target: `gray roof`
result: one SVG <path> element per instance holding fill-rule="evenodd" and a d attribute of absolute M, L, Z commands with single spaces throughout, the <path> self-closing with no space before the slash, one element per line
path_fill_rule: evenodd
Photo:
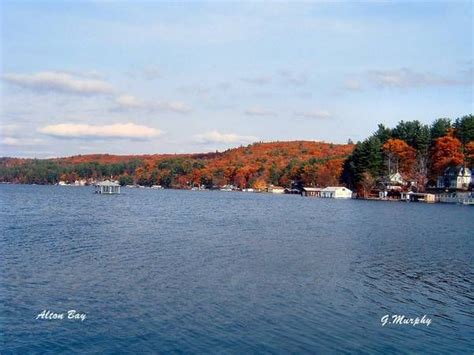
<path fill-rule="evenodd" d="M 95 185 L 97 186 L 120 186 L 120 185 L 114 182 L 109 180 L 105 180 L 105 181 L 100 182 Z"/>

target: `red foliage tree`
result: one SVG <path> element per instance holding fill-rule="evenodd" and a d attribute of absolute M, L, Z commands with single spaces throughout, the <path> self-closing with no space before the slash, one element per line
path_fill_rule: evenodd
<path fill-rule="evenodd" d="M 406 175 L 410 175 L 416 161 L 416 151 L 404 141 L 399 139 L 389 139 L 383 146 L 384 153 L 386 154 L 390 168 L 389 174 L 397 170 Z"/>
<path fill-rule="evenodd" d="M 433 148 L 431 157 L 432 161 L 433 171 L 435 174 L 439 174 L 445 169 L 449 166 L 461 165 L 464 161 L 464 157 L 461 149 L 462 145 L 458 139 L 451 136 L 444 136 L 436 140 Z"/>

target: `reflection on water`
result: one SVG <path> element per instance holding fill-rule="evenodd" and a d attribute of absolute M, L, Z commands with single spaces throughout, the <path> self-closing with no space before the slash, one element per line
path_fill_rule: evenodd
<path fill-rule="evenodd" d="M 469 353 L 473 351 L 473 246 L 474 208 L 466 206 L 411 204 L 302 198 L 298 196 L 190 191 L 125 189 L 121 195 L 109 196 L 94 195 L 89 187 L 17 186 L 0 186 L 2 271 L 0 282 L 2 343 L 3 351 L 19 353 L 40 351 L 137 352 L 149 351 L 216 352 L 327 352 L 344 350 L 354 352 L 432 352 Z M 381 326 L 381 316 L 398 314 L 414 317 L 426 315 L 433 319 L 430 326 Z M 57 313 L 73 309 L 88 314 L 84 322 L 69 320 L 35 320 L 36 315 L 46 309 Z"/>

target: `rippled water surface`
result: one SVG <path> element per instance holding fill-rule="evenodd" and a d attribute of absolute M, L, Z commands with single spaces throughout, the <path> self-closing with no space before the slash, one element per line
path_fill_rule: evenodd
<path fill-rule="evenodd" d="M 473 292 L 474 208 L 467 206 L 315 199 L 289 195 L 136 189 L 124 189 L 121 195 L 110 196 L 96 195 L 88 187 L 27 186 L 2 185 L 0 189 L 1 211 L 0 219 L 1 233 L 0 324 L 2 353 L 56 352 L 168 352 L 228 353 L 347 352 L 472 353 L 474 349 Z M 431 325 L 381 325 L 381 316 L 399 314 L 413 317 L 426 315 L 432 319 Z M 86 314 L 86 321 L 34 319 L 43 309 L 59 313 L 72 309 Z"/>

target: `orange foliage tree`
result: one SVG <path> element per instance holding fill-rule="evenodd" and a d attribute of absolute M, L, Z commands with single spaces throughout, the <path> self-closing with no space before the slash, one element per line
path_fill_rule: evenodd
<path fill-rule="evenodd" d="M 415 149 L 408 145 L 405 141 L 398 139 L 388 139 L 386 143 L 383 146 L 383 150 L 387 157 L 389 168 L 389 174 L 397 170 L 407 175 L 411 174 L 413 168 L 416 161 L 416 153 Z"/>
<path fill-rule="evenodd" d="M 436 140 L 433 148 L 431 157 L 432 159 L 433 172 L 437 174 L 441 173 L 444 169 L 450 166 L 454 166 L 462 164 L 464 160 L 464 157 L 461 149 L 462 145 L 458 139 L 451 136 L 444 136 Z"/>
<path fill-rule="evenodd" d="M 473 168 L 474 166 L 474 141 L 471 141 L 467 143 L 465 149 L 465 156 L 466 160 L 468 163 L 470 168 Z"/>
<path fill-rule="evenodd" d="M 267 186 L 267 185 L 264 179 L 260 178 L 258 178 L 253 182 L 252 187 L 256 190 L 264 190 Z"/>

